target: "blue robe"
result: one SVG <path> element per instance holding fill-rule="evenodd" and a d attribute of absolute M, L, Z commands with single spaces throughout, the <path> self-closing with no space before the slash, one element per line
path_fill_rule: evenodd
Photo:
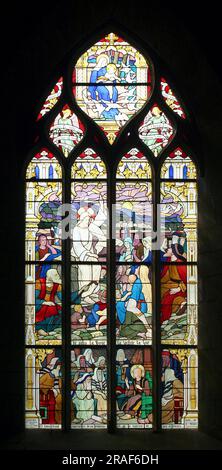
<path fill-rule="evenodd" d="M 106 67 L 102 67 L 100 70 L 96 70 L 92 71 L 90 79 L 90 86 L 87 88 L 93 100 L 98 101 L 103 105 L 104 109 L 102 116 L 106 119 L 110 120 L 114 119 L 119 112 L 117 108 L 113 108 L 106 111 L 107 106 L 108 107 L 107 103 L 110 102 L 116 103 L 118 99 L 118 93 L 115 85 L 107 87 L 103 84 L 97 83 L 98 79 L 102 77 L 106 74 Z"/>
<path fill-rule="evenodd" d="M 132 290 L 127 300 L 132 299 L 134 299 L 137 303 L 142 300 L 141 304 L 140 309 L 143 314 L 147 313 L 147 304 L 146 304 L 144 295 L 142 291 L 142 284 L 141 279 L 137 278 L 133 285 Z M 126 307 L 125 305 L 126 301 L 119 300 L 116 304 L 117 316 L 121 324 L 125 323 L 126 311 Z M 124 291 L 123 296 L 124 297 L 127 292 L 128 291 Z"/>
<path fill-rule="evenodd" d="M 141 307 L 140 309 L 142 313 L 146 313 L 147 311 L 147 304 L 146 304 L 144 295 L 142 291 L 142 283 L 140 279 L 138 278 L 137 278 L 133 285 L 133 286 L 130 298 L 135 300 L 136 302 L 140 301 L 144 301 L 141 303 Z"/>
<path fill-rule="evenodd" d="M 42 278 L 46 278 L 46 274 L 49 269 L 51 269 L 51 265 L 49 264 L 45 264 L 43 265 L 42 265 L 40 270 L 39 277 Z M 47 259 L 46 262 L 51 261 L 60 256 L 61 256 L 61 250 L 60 250 L 56 248 L 56 252 L 57 253 L 53 254 L 49 251 L 51 250 L 47 251 L 51 253 L 50 254 Z M 35 248 L 35 252 L 38 252 L 39 250 L 39 246 L 36 246 Z M 36 267 L 36 271 L 38 271 L 40 265 L 39 265 L 37 266 Z"/>
<path fill-rule="evenodd" d="M 88 315 L 87 320 L 90 327 L 91 327 L 95 326 L 98 320 L 99 320 L 99 315 L 96 313 L 99 309 L 100 311 L 100 308 L 98 304 L 95 304 L 92 309 L 90 314 Z"/>

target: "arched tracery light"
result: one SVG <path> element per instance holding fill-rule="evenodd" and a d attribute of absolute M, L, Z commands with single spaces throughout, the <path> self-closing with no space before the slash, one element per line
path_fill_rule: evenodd
<path fill-rule="evenodd" d="M 54 85 L 50 88 L 37 117 L 38 140 L 29 157 L 26 172 L 26 217 L 25 247 L 26 296 L 25 307 L 26 427 L 31 428 L 90 428 L 155 428 L 197 428 L 197 304 L 197 170 L 192 151 L 187 148 L 186 129 L 192 125 L 188 114 L 166 76 L 150 53 L 142 52 L 123 37 L 112 32 L 103 36 L 75 59 L 71 57 L 65 74 L 59 73 Z"/>

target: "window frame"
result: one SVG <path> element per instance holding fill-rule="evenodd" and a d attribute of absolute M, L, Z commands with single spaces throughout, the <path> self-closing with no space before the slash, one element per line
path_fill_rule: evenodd
<path fill-rule="evenodd" d="M 54 154 L 62 168 L 62 185 L 63 203 L 69 203 L 71 199 L 71 168 L 76 158 L 87 148 L 92 148 L 99 155 L 106 165 L 107 173 L 107 205 L 110 209 L 115 202 L 115 190 L 114 183 L 117 166 L 123 155 L 133 148 L 137 148 L 147 159 L 152 171 L 151 179 L 153 199 L 153 231 L 157 229 L 157 208 L 160 201 L 160 173 L 161 167 L 169 153 L 177 147 L 181 147 L 192 159 L 197 169 L 197 196 L 198 192 L 198 179 L 203 173 L 203 166 L 199 157 L 198 140 L 198 135 L 195 122 L 191 113 L 187 109 L 171 78 L 172 74 L 167 72 L 167 67 L 154 51 L 139 38 L 112 23 L 106 26 L 95 34 L 90 34 L 85 40 L 81 40 L 66 57 L 47 90 L 47 97 L 59 77 L 63 76 L 63 87 L 61 95 L 54 107 L 35 124 L 36 135 L 40 137 L 26 159 L 23 172 L 25 174 L 27 165 L 38 150 L 45 147 Z M 151 65 L 151 71 L 154 83 L 150 97 L 144 106 L 121 130 L 114 144 L 110 145 L 100 128 L 77 106 L 72 93 L 72 75 L 73 65 L 83 52 L 105 35 L 114 30 L 120 36 L 124 37 L 127 41 L 144 55 Z M 115 392 L 116 380 L 114 364 L 116 360 L 116 328 L 115 285 L 112 281 L 115 277 L 116 266 L 115 247 L 115 241 L 112 237 L 112 210 L 109 210 L 109 237 L 107 241 L 107 264 L 108 270 L 107 288 L 108 292 L 107 301 L 108 308 L 107 345 L 103 347 L 107 350 L 108 396 L 107 400 L 108 412 L 107 430 L 113 434 L 116 430 L 116 397 Z M 70 403 L 70 381 L 71 351 L 73 347 L 71 341 L 70 302 L 70 249 L 71 239 L 62 240 L 62 290 L 63 300 L 62 329 L 63 379 L 62 401 L 63 399 L 62 430 L 80 431 L 71 428 Z M 153 431 L 158 433 L 161 429 L 161 352 L 163 347 L 161 343 L 161 331 L 159 318 L 160 306 L 160 252 L 152 249 L 152 277 L 156 280 L 152 284 L 152 346 L 140 345 L 140 348 L 150 347 L 152 351 L 153 363 L 152 367 L 153 387 Z M 138 137 L 137 130 L 148 111 L 156 102 L 172 124 L 175 131 L 174 137 L 164 148 L 158 157 L 154 157 L 153 153 Z M 83 123 L 85 127 L 85 134 L 80 143 L 76 145 L 67 159 L 48 136 L 50 125 L 65 104 L 69 105 Z M 160 81 L 163 76 L 172 89 L 185 112 L 186 119 L 182 119 L 167 106 L 161 93 Z M 180 346 L 167 344 L 164 348 L 190 348 L 194 346 Z M 37 108 L 38 112 L 45 100 L 45 96 Z M 23 176 L 24 186 L 24 201 L 26 180 Z M 31 349 L 40 347 L 30 345 Z M 24 235 L 25 233 L 25 216 L 24 218 Z M 143 429 L 143 432 L 151 429 Z"/>

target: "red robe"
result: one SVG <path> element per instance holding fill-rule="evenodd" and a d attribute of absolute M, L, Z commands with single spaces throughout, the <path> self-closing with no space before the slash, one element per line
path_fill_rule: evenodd
<path fill-rule="evenodd" d="M 179 308 L 181 304 L 186 298 L 187 271 L 187 265 L 181 265 L 179 261 L 177 265 L 165 265 L 162 270 L 161 277 L 161 323 L 167 320 L 171 317 L 172 313 L 176 313 Z M 180 291 L 174 294 L 170 294 L 170 289 L 180 287 Z"/>

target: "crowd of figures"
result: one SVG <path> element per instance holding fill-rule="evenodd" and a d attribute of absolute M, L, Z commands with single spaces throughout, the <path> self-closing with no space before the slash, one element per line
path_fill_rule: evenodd
<path fill-rule="evenodd" d="M 117 427 L 152 427 L 153 419 L 153 388 L 151 348 L 129 348 L 117 349 L 116 358 L 116 399 Z M 74 348 L 71 352 L 71 395 L 70 410 L 72 427 L 107 427 L 107 381 L 108 377 L 107 370 L 106 352 L 105 348 Z M 39 377 L 39 403 L 37 407 L 40 413 L 41 425 L 47 426 L 51 425 L 58 426 L 62 424 L 62 355 L 60 347 L 48 350 L 40 349 L 36 351 L 36 372 Z M 163 349 L 162 355 L 161 395 L 162 409 L 162 425 L 179 425 L 183 422 L 184 412 L 184 376 L 185 372 L 176 350 Z"/>
<path fill-rule="evenodd" d="M 72 390 L 71 394 L 72 398 L 73 410 L 72 423 L 73 427 L 81 425 L 91 425 L 100 426 L 107 422 L 107 367 L 103 349 L 91 349 L 79 350 L 75 348 L 72 352 Z M 116 357 L 116 386 L 117 408 L 117 418 L 119 424 L 128 422 L 133 419 L 139 424 L 152 424 L 152 377 L 149 370 L 144 369 L 142 352 L 139 350 L 128 350 L 118 349 Z"/>
<path fill-rule="evenodd" d="M 107 420 L 107 368 L 104 348 L 93 350 L 88 348 L 84 350 L 76 349 L 71 352 L 71 387 L 72 409 L 72 426 L 89 425 L 101 426 L 106 424 Z"/>

